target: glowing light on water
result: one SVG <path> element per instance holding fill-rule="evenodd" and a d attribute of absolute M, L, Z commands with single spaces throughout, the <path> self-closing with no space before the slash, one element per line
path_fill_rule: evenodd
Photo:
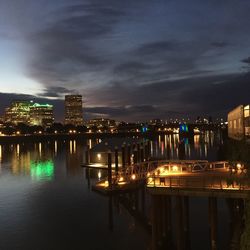
<path fill-rule="evenodd" d="M 195 149 L 199 149 L 200 145 L 199 143 L 200 141 L 200 135 L 194 135 L 194 145 Z"/>
<path fill-rule="evenodd" d="M 165 133 L 164 139 L 165 145 L 165 150 L 167 147 L 167 135 Z"/>
<path fill-rule="evenodd" d="M 42 143 L 39 143 L 39 154 L 41 157 L 42 153 Z"/>
<path fill-rule="evenodd" d="M 74 140 L 73 143 L 73 152 L 76 153 L 76 140 Z"/>
<path fill-rule="evenodd" d="M 205 155 L 206 159 L 208 155 L 208 148 L 206 143 L 205 145 Z"/>
<path fill-rule="evenodd" d="M 71 139 L 70 141 L 70 154 L 76 153 L 76 140 L 72 141 Z"/>
<path fill-rule="evenodd" d="M 99 171 L 98 174 L 98 178 L 100 181 L 101 177 L 101 171 Z"/>
<path fill-rule="evenodd" d="M 0 164 L 2 161 L 2 145 L 0 145 Z"/>
<path fill-rule="evenodd" d="M 16 147 L 17 152 L 16 150 L 17 154 L 17 157 L 19 157 L 20 151 L 20 146 L 21 145 L 17 144 L 17 149 Z"/>
<path fill-rule="evenodd" d="M 54 143 L 54 150 L 55 154 L 57 154 L 58 146 L 58 144 L 56 140 Z"/>
<path fill-rule="evenodd" d="M 93 140 L 89 139 L 89 149 L 93 148 L 92 147 L 92 141 Z"/>
<path fill-rule="evenodd" d="M 31 161 L 30 168 L 30 174 L 32 179 L 37 181 L 46 180 L 52 180 L 54 175 L 54 163 L 50 160 L 44 162 L 38 161 L 39 162 Z"/>

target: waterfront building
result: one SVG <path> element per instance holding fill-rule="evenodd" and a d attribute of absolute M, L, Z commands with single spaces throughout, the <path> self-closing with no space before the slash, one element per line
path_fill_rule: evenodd
<path fill-rule="evenodd" d="M 33 104 L 32 102 L 28 101 L 23 101 L 18 100 L 14 101 L 13 101 L 10 106 L 5 109 L 5 113 L 4 118 L 5 123 L 12 123 L 16 125 L 21 123 L 28 124 L 29 124 L 30 114 L 29 115 L 30 109 L 30 108 Z"/>
<path fill-rule="evenodd" d="M 82 126 L 83 124 L 83 119 L 82 100 L 82 96 L 80 95 L 66 95 L 65 98 L 65 124 L 67 125 L 71 124 L 70 125 Z"/>
<path fill-rule="evenodd" d="M 53 105 L 46 104 L 42 104 L 34 103 L 30 108 L 30 125 L 37 126 L 48 127 L 52 126 L 53 122 L 54 122 L 53 111 Z"/>
<path fill-rule="evenodd" d="M 87 124 L 87 126 L 90 130 L 94 132 L 96 129 L 97 131 L 98 132 L 114 132 L 116 129 L 117 125 L 115 120 L 113 120 L 105 118 L 94 118 L 96 119 L 91 119 Z"/>
<path fill-rule="evenodd" d="M 14 124 L 14 125 L 23 124 L 34 126 L 35 125 L 39 126 L 48 127 L 52 125 L 54 121 L 53 114 L 53 106 L 48 104 L 43 104 L 33 103 L 33 101 L 28 101 L 20 100 L 18 101 L 13 101 L 10 106 L 5 109 L 4 122 Z"/>
<path fill-rule="evenodd" d="M 241 105 L 240 105 L 228 113 L 228 135 L 229 137 L 234 139 L 241 140 L 248 137 L 249 139 L 250 135 L 250 105 L 245 105 L 247 106 Z"/>

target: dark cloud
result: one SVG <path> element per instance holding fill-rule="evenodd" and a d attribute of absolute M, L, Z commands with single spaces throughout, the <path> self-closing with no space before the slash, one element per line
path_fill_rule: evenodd
<path fill-rule="evenodd" d="M 229 46 L 229 44 L 225 42 L 213 42 L 212 41 L 211 46 L 218 48 L 224 48 L 228 46 Z"/>
<path fill-rule="evenodd" d="M 72 94 L 77 93 L 77 91 L 72 89 L 68 89 L 63 87 L 47 87 L 43 93 L 38 94 L 39 96 L 44 97 L 61 97 L 67 94 Z"/>
<path fill-rule="evenodd" d="M 143 105 L 139 106 L 128 106 L 112 107 L 90 107 L 85 109 L 86 114 L 88 118 L 99 117 L 116 118 L 117 120 L 124 121 L 128 121 L 128 117 L 129 117 L 129 121 L 146 121 L 153 118 L 168 117 L 179 117 L 184 114 L 182 113 L 173 111 L 169 111 L 161 107 L 149 105 Z"/>
<path fill-rule="evenodd" d="M 213 80 L 207 81 L 204 79 L 207 83 L 203 85 L 197 85 L 195 88 L 184 91 L 181 95 L 181 99 L 182 99 L 184 103 L 192 104 L 194 112 L 196 110 L 206 114 L 210 113 L 219 115 L 220 114 L 226 115 L 228 111 L 237 106 L 241 104 L 246 104 L 250 103 L 249 95 L 250 87 L 249 83 L 250 79 L 250 74 L 243 75 L 232 75 L 216 77 L 215 76 Z"/>
<path fill-rule="evenodd" d="M 240 61 L 246 64 L 250 64 L 250 57 L 246 57 L 248 58 L 242 59 L 244 60 Z"/>
<path fill-rule="evenodd" d="M 126 73 L 135 74 L 139 71 L 145 71 L 151 67 L 145 63 L 133 61 L 130 61 L 119 65 L 114 68 L 114 73 L 118 74 L 122 74 Z"/>
<path fill-rule="evenodd" d="M 95 71 L 100 70 L 101 66 L 106 64 L 108 59 L 98 53 L 91 43 L 92 40 L 101 39 L 112 30 L 114 25 L 124 13 L 121 10 L 113 8 L 102 3 L 96 4 L 94 0 L 93 3 L 69 6 L 61 9 L 57 14 L 61 18 L 37 32 L 32 33 L 28 38 L 29 43 L 31 44 L 32 54 L 30 62 L 28 66 L 29 75 L 43 84 L 47 86 L 60 83 L 62 85 L 79 84 L 79 80 L 83 82 L 81 77 L 84 72 Z"/>
<path fill-rule="evenodd" d="M 168 119 L 169 111 L 174 112 L 176 116 L 196 116 L 202 114 L 206 115 L 225 116 L 228 111 L 235 106 L 241 103 L 249 103 L 249 98 L 248 94 L 250 89 L 249 81 L 250 77 L 248 74 L 243 75 L 237 74 L 229 74 L 227 75 L 221 75 L 206 77 L 193 77 L 175 81 L 167 80 L 140 86 L 136 86 L 133 88 L 128 88 L 122 85 L 112 85 L 102 91 L 100 95 L 94 91 L 88 92 L 88 95 L 91 100 L 93 94 L 101 103 L 105 103 L 111 106 L 118 106 L 120 103 L 123 106 L 129 105 L 136 106 L 153 106 L 155 111 L 149 112 L 152 116 L 156 116 Z M 143 114 L 145 116 L 141 110 L 139 113 Z M 125 113 L 129 118 L 129 114 Z M 121 114 L 124 114 L 124 110 Z M 149 104 L 154 103 L 154 105 Z"/>
<path fill-rule="evenodd" d="M 176 50 L 178 47 L 178 43 L 173 41 L 157 41 L 152 43 L 144 44 L 142 45 L 135 50 L 135 53 L 140 56 L 149 56 L 170 51 Z"/>

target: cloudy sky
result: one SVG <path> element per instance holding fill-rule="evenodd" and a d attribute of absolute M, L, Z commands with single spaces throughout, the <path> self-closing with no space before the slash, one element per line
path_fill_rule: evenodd
<path fill-rule="evenodd" d="M 248 72 L 250 64 L 250 1 L 240 0 L 153 0 L 52 0 L 0 0 L 0 115 L 12 99 L 30 98 L 56 104 L 56 118 L 61 120 L 63 112 L 63 95 L 70 93 L 79 93 L 83 95 L 85 112 L 86 117 L 102 116 L 131 121 L 155 118 L 182 117 L 201 115 L 225 116 L 226 112 L 240 103 L 250 103 L 250 77 Z"/>

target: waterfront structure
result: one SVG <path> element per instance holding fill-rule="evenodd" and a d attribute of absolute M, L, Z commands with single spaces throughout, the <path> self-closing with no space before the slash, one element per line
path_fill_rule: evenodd
<path fill-rule="evenodd" d="M 228 135 L 230 138 L 240 140 L 250 137 L 250 105 L 245 105 L 247 106 L 241 105 L 240 105 L 228 113 Z"/>
<path fill-rule="evenodd" d="M 33 103 L 29 101 L 17 100 L 15 101 L 13 101 L 10 106 L 5 109 L 5 113 L 4 118 L 5 123 L 12 123 L 16 125 L 21 123 L 28 124 L 29 124 L 30 114 L 29 115 L 30 109 L 30 108 L 33 104 Z"/>
<path fill-rule="evenodd" d="M 113 132 L 115 131 L 117 126 L 116 125 L 116 121 L 114 120 L 109 119 L 105 118 L 94 118 L 96 119 L 91 119 L 87 124 L 87 126 L 91 132 Z"/>
<path fill-rule="evenodd" d="M 83 124 L 83 119 L 82 100 L 82 96 L 80 95 L 66 95 L 65 98 L 65 125 L 71 125 L 82 126 Z"/>
<path fill-rule="evenodd" d="M 46 104 L 42 104 L 34 103 L 30 108 L 30 125 L 37 126 L 48 127 L 52 126 L 53 122 L 54 122 L 53 111 L 53 105 Z"/>

